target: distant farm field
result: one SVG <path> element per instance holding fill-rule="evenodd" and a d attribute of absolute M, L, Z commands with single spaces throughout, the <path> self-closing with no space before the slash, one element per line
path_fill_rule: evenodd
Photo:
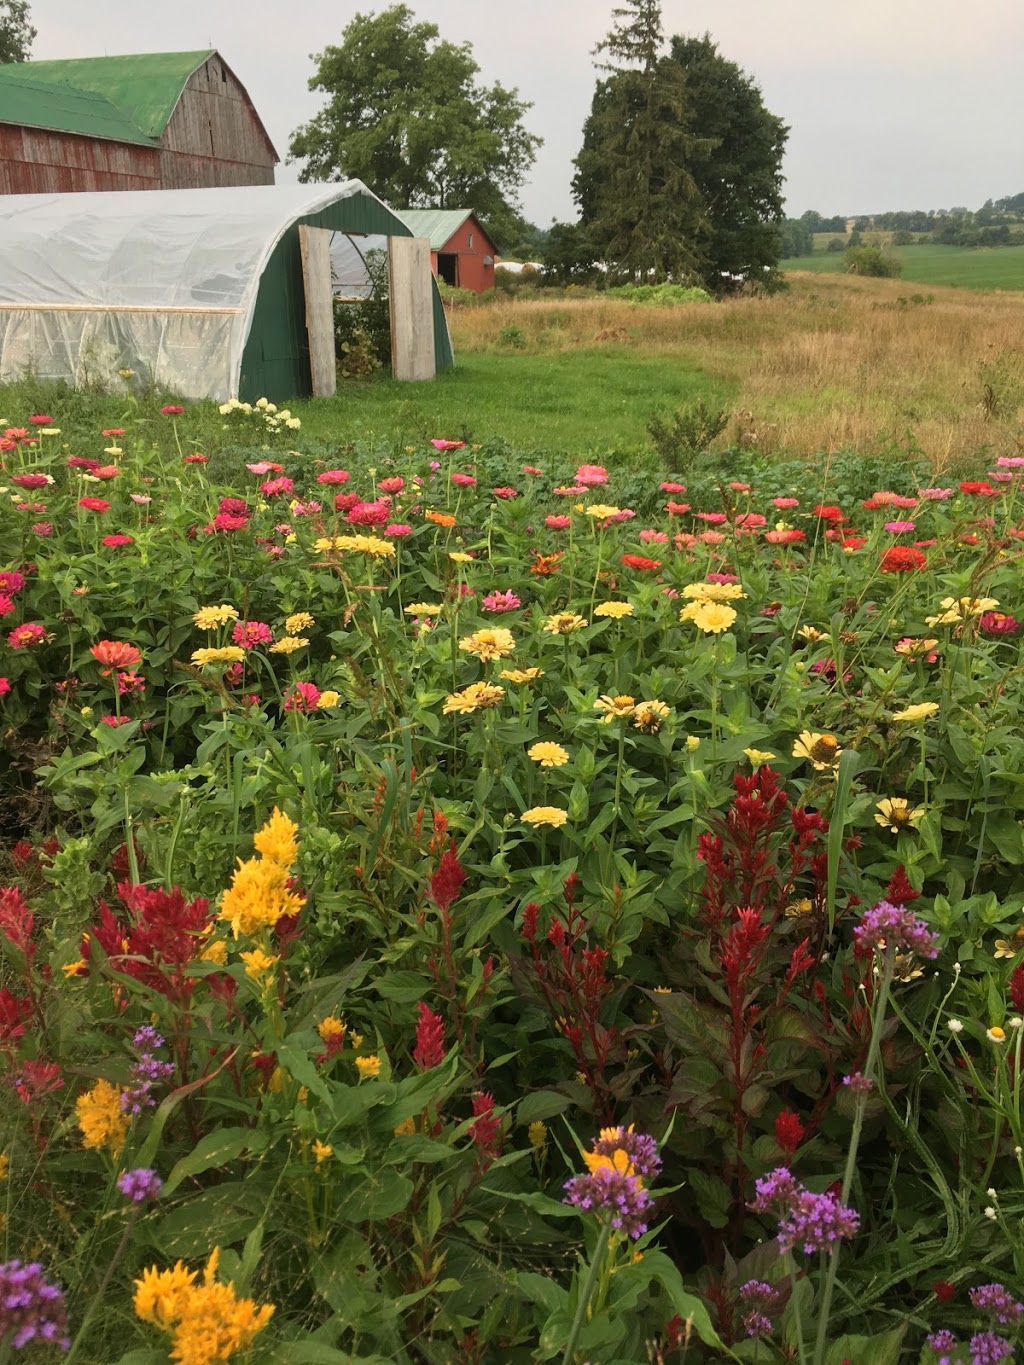
<path fill-rule="evenodd" d="M 916 283 L 954 286 L 977 289 L 1024 290 L 1024 246 L 989 248 L 963 248 L 933 244 L 893 248 L 892 253 L 903 262 L 902 280 Z M 787 274 L 794 271 L 822 273 L 837 273 L 843 271 L 843 253 L 835 252 L 788 259 L 782 263 Z M 864 234 L 867 241 L 887 234 Z"/>

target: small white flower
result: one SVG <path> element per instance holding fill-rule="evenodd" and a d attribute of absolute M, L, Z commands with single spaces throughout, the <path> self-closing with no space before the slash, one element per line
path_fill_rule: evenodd
<path fill-rule="evenodd" d="M 959 976 L 962 970 L 962 965 L 958 960 L 953 967 L 954 975 Z"/>
<path fill-rule="evenodd" d="M 1010 1027 L 1014 1029 L 1019 1029 L 1024 1027 L 1024 1019 L 1019 1016 L 1014 1016 L 1009 1021 Z"/>
<path fill-rule="evenodd" d="M 991 1187 L 986 1190 L 986 1192 L 990 1199 L 994 1202 L 998 1202 L 998 1194 L 996 1188 Z"/>
<path fill-rule="evenodd" d="M 986 1030 L 986 1036 L 989 1041 L 997 1045 L 1002 1045 L 1006 1040 L 1006 1033 L 1001 1027 L 997 1025 Z"/>
<path fill-rule="evenodd" d="M 1012 1150 L 1014 1150 L 1014 1154 L 1019 1160 L 1024 1154 L 1024 1148 L 1017 1146 Z"/>
<path fill-rule="evenodd" d="M 963 1031 L 964 1025 L 961 1021 L 955 1018 L 948 1019 L 947 1026 L 951 1033 L 958 1034 Z"/>
<path fill-rule="evenodd" d="M 984 1209 L 984 1215 L 991 1220 L 995 1221 L 997 1218 L 997 1214 L 994 1207 L 989 1206 Z"/>

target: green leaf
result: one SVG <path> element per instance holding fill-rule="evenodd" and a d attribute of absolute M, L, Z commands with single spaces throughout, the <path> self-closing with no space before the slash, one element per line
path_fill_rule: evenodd
<path fill-rule="evenodd" d="M 665 1253 L 656 1250 L 645 1253 L 643 1263 L 648 1273 L 662 1284 L 676 1312 L 684 1320 L 692 1320 L 692 1326 L 697 1332 L 701 1341 L 735 1359 L 733 1353 L 724 1346 L 714 1329 L 706 1307 L 701 1299 L 685 1290 L 680 1272 L 675 1264 Z"/>
<path fill-rule="evenodd" d="M 535 1121 L 544 1120 L 562 1113 L 569 1107 L 570 1101 L 566 1096 L 552 1090 L 538 1090 L 526 1095 L 520 1102 L 516 1110 L 517 1122 L 521 1125 L 527 1125 Z"/>
<path fill-rule="evenodd" d="M 897 1365 L 900 1358 L 902 1343 L 906 1328 L 905 1324 L 888 1332 L 875 1336 L 845 1335 L 836 1340 L 829 1348 L 825 1365 L 841 1365 L 845 1359 L 852 1365 Z"/>
<path fill-rule="evenodd" d="M 214 1131 L 202 1138 L 191 1152 L 176 1163 L 163 1187 L 162 1193 L 164 1197 L 173 1192 L 184 1179 L 210 1169 L 226 1166 L 247 1151 L 254 1153 L 262 1152 L 267 1144 L 267 1134 L 260 1129 L 227 1128 Z"/>

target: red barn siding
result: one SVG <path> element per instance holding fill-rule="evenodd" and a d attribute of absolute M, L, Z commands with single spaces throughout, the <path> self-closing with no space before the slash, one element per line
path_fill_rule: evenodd
<path fill-rule="evenodd" d="M 0 125 L 0 190 L 1 194 L 150 189 L 160 188 L 160 149 L 23 126 Z"/>
<path fill-rule="evenodd" d="M 195 71 L 185 87 L 158 146 L 147 146 L 11 124 L 0 124 L 0 194 L 191 188 L 274 183 L 274 167 L 278 158 L 243 86 L 217 55 Z"/>
<path fill-rule="evenodd" d="M 459 287 L 481 293 L 494 286 L 494 266 L 495 246 L 474 217 L 470 216 L 445 244 L 440 254 L 454 254 L 458 255 Z M 437 253 L 432 253 L 432 266 L 437 274 Z M 490 264 L 485 264 L 485 258 L 489 259 Z"/>

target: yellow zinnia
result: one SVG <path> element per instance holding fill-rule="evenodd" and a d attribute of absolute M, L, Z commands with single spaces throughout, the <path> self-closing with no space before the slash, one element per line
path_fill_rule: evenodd
<path fill-rule="evenodd" d="M 633 714 L 636 706 L 635 697 L 625 694 L 620 694 L 615 696 L 603 695 L 594 704 L 594 709 L 602 713 L 600 717 L 601 723 L 608 724 L 618 719 L 629 719 Z"/>
<path fill-rule="evenodd" d="M 527 752 L 529 757 L 544 768 L 561 767 L 569 761 L 569 753 L 560 745 L 553 742 L 538 742 L 531 746 Z"/>
<path fill-rule="evenodd" d="M 309 642 L 308 638 L 286 635 L 269 646 L 269 652 L 273 653 L 289 655 L 304 647 L 308 646 Z"/>
<path fill-rule="evenodd" d="M 745 594 L 740 584 L 726 583 L 712 583 L 703 581 L 687 585 L 682 590 L 682 596 L 701 602 L 724 603 L 745 598 Z"/>
<path fill-rule="evenodd" d="M 549 616 L 545 620 L 543 628 L 546 632 L 559 635 L 568 635 L 585 628 L 588 624 L 587 620 L 577 613 L 563 612 Z"/>
<path fill-rule="evenodd" d="M 243 648 L 236 646 L 227 646 L 219 648 L 202 648 L 194 651 L 191 657 L 191 662 L 198 667 L 219 664 L 230 664 L 242 662 L 245 656 Z"/>
<path fill-rule="evenodd" d="M 209 630 L 239 619 L 239 614 L 235 608 L 227 603 L 219 606 L 202 607 L 193 615 L 193 621 L 199 629 Z"/>
<path fill-rule="evenodd" d="M 459 641 L 459 649 L 474 655 L 484 662 L 505 658 L 514 651 L 515 641 L 511 632 L 503 628 L 485 628 L 465 637 Z"/>
<path fill-rule="evenodd" d="M 535 681 L 544 675 L 544 670 L 535 667 L 525 669 L 513 670 L 502 670 L 499 676 L 516 684 L 527 684 Z"/>
<path fill-rule="evenodd" d="M 894 833 L 898 833 L 907 828 L 916 826 L 925 813 L 923 808 L 911 809 L 907 799 L 897 797 L 880 800 L 876 805 L 877 813 L 874 817 L 876 823 Z"/>
<path fill-rule="evenodd" d="M 594 617 L 606 617 L 618 620 L 633 615 L 634 609 L 632 603 L 620 601 L 607 601 L 597 606 L 594 610 Z"/>
<path fill-rule="evenodd" d="M 929 718 L 937 713 L 941 707 L 935 702 L 923 702 L 914 704 L 900 711 L 893 714 L 893 721 L 910 722 L 915 722 Z"/>
<path fill-rule="evenodd" d="M 671 714 L 671 707 L 659 700 L 638 702 L 633 712 L 633 726 L 642 732 L 650 734 L 658 733 L 664 720 Z"/>
<path fill-rule="evenodd" d="M 809 760 L 817 771 L 826 771 L 835 767 L 842 752 L 834 735 L 807 731 L 803 731 L 795 743 L 792 752 L 792 756 Z"/>
<path fill-rule="evenodd" d="M 564 809 L 548 806 L 538 806 L 525 811 L 521 818 L 523 822 L 535 826 L 546 825 L 556 828 L 560 828 L 567 822 L 568 814 Z"/>
<path fill-rule="evenodd" d="M 504 689 L 481 682 L 477 682 L 458 692 L 448 695 L 443 710 L 443 714 L 469 714 L 481 709 L 487 709 L 497 706 L 504 697 Z"/>
<path fill-rule="evenodd" d="M 615 506 L 600 504 L 589 505 L 585 510 L 586 515 L 596 520 L 607 520 L 617 515 L 621 509 Z"/>
<path fill-rule="evenodd" d="M 718 634 L 728 630 L 736 620 L 737 614 L 735 609 L 725 604 L 710 601 L 700 603 L 690 618 L 697 627 L 705 633 Z"/>
<path fill-rule="evenodd" d="M 334 690 L 324 690 L 318 698 L 316 705 L 318 710 L 324 710 L 334 708 L 339 704 L 340 698 L 340 694 Z"/>
<path fill-rule="evenodd" d="M 296 635 L 310 628 L 315 624 L 314 617 L 308 612 L 300 611 L 289 616 L 285 622 L 286 631 L 291 635 Z"/>
<path fill-rule="evenodd" d="M 443 604 L 435 603 L 418 602 L 409 605 L 404 608 L 404 613 L 416 617 L 433 617 L 438 615 L 443 609 Z"/>
<path fill-rule="evenodd" d="M 743 752 L 754 767 L 758 767 L 771 761 L 777 756 L 773 753 L 768 751 L 763 751 L 753 748 L 746 748 Z"/>

